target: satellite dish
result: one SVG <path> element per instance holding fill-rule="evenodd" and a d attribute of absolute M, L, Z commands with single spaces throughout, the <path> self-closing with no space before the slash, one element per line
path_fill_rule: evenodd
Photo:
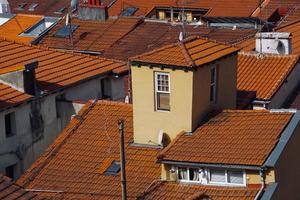
<path fill-rule="evenodd" d="M 163 130 L 162 129 L 159 131 L 158 138 L 158 144 L 162 146 L 163 146 L 164 134 Z"/>
<path fill-rule="evenodd" d="M 276 50 L 277 48 L 278 53 L 281 54 L 286 54 L 285 49 L 284 43 L 281 41 L 279 41 Z"/>

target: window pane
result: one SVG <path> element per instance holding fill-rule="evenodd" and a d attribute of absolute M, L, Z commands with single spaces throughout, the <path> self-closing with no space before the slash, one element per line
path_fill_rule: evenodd
<path fill-rule="evenodd" d="M 213 182 L 225 183 L 225 170 L 210 170 L 210 181 Z"/>
<path fill-rule="evenodd" d="M 178 168 L 178 179 L 181 180 L 188 180 L 187 173 L 187 168 Z"/>
<path fill-rule="evenodd" d="M 189 168 L 189 180 L 192 181 L 199 181 L 199 169 L 195 168 Z"/>
<path fill-rule="evenodd" d="M 170 94 L 166 93 L 157 93 L 157 105 L 158 103 L 157 108 L 160 110 L 170 110 L 169 99 L 170 101 Z"/>
<path fill-rule="evenodd" d="M 228 171 L 230 170 L 227 171 L 228 183 L 243 184 L 244 184 L 243 172 L 241 171 Z"/>

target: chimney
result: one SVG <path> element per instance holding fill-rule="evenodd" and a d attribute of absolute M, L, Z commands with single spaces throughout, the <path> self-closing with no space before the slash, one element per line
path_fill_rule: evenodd
<path fill-rule="evenodd" d="M 38 93 L 37 85 L 36 81 L 35 70 L 38 66 L 38 61 L 35 61 L 31 63 L 25 65 L 25 70 L 23 72 L 23 80 L 24 92 L 31 95 L 36 96 Z"/>
<path fill-rule="evenodd" d="M 35 70 L 38 66 L 38 62 L 36 61 L 25 65 L 25 69 L 23 70 L 24 69 L 17 71 L 10 72 L 3 74 L 0 75 L 0 82 L 2 82 L 20 91 L 34 96 L 38 95 L 38 91 L 37 86 L 35 75 Z"/>
<path fill-rule="evenodd" d="M 9 14 L 10 13 L 10 9 L 9 2 L 6 0 L 0 0 L 0 14 Z"/>
<path fill-rule="evenodd" d="M 260 33 L 256 33 L 256 51 L 261 53 L 280 54 L 291 54 L 292 52 L 291 33 L 283 32 L 264 32 Z"/>
<path fill-rule="evenodd" d="M 103 5 L 102 6 L 101 0 L 81 0 L 79 4 L 79 19 L 86 20 L 106 20 L 108 17 L 107 7 Z"/>

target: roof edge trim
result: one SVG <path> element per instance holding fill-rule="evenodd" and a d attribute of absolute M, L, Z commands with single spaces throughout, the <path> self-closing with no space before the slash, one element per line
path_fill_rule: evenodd
<path fill-rule="evenodd" d="M 278 187 L 278 183 L 275 182 L 275 183 L 270 184 L 265 190 L 263 194 L 260 199 L 261 200 L 268 200 L 272 199 L 273 196 Z"/>
<path fill-rule="evenodd" d="M 262 167 L 258 166 L 248 165 L 239 165 L 221 164 L 217 163 L 213 164 L 206 163 L 202 163 L 184 162 L 168 160 L 158 160 L 158 162 L 163 164 L 178 165 L 184 165 L 194 167 L 206 167 L 223 168 L 239 169 L 256 170 L 262 170 Z"/>
<path fill-rule="evenodd" d="M 296 111 L 296 112 L 285 129 L 284 130 L 279 139 L 279 141 L 263 165 L 263 166 L 268 167 L 274 167 L 279 159 L 287 144 L 292 136 L 300 121 L 300 111 Z"/>

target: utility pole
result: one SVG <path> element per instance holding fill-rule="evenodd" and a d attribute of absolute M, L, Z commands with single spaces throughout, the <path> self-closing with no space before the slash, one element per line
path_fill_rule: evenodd
<path fill-rule="evenodd" d="M 118 122 L 118 126 L 120 137 L 120 155 L 121 173 L 121 180 L 122 196 L 122 200 L 127 200 L 126 182 L 125 165 L 125 156 L 124 139 L 124 120 L 122 119 L 121 118 Z"/>

